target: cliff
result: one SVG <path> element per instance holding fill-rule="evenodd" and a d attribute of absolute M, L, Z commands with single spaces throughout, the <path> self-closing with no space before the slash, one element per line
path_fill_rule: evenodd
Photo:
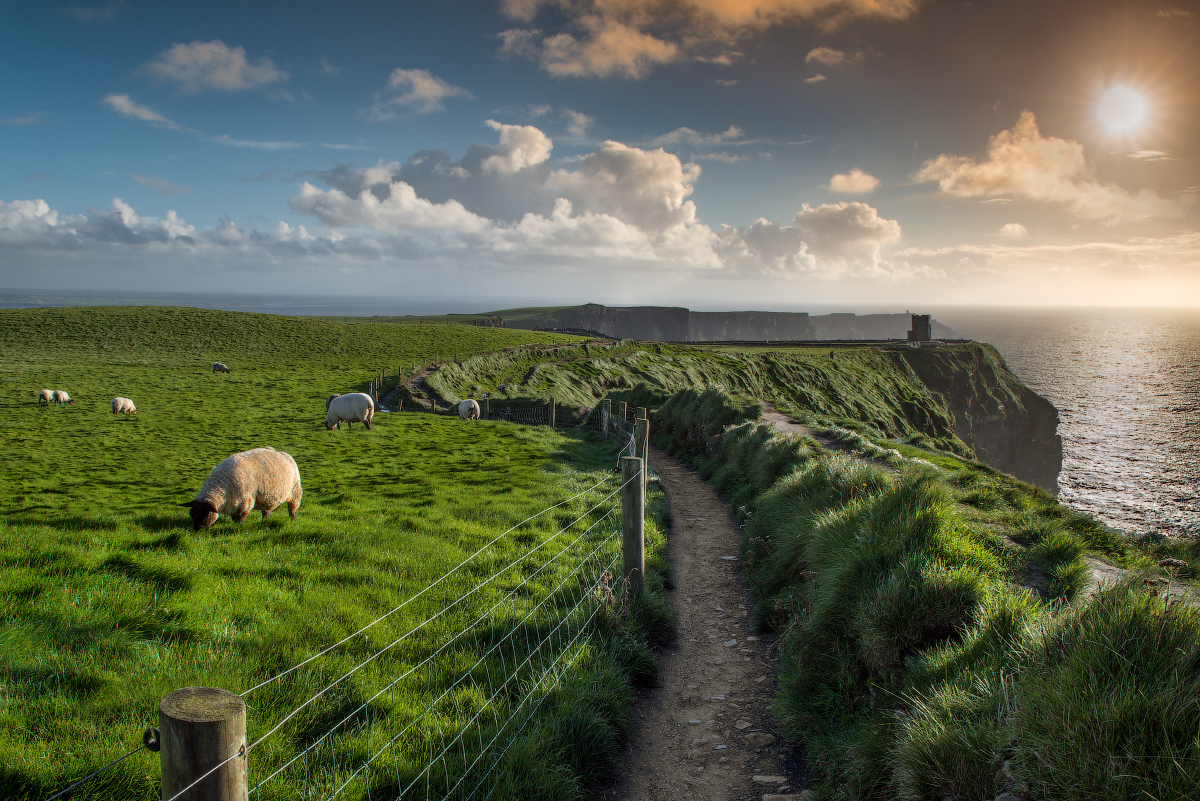
<path fill-rule="evenodd" d="M 974 450 L 979 461 L 1057 494 L 1057 479 L 1062 466 L 1062 443 L 1057 431 L 1059 420 L 1058 411 L 1051 402 L 1029 389 L 1013 374 L 993 346 L 981 343 L 937 350 L 903 349 L 895 352 L 952 415 L 955 434 Z"/>
<path fill-rule="evenodd" d="M 598 332 L 615 338 L 667 342 L 728 341 L 867 340 L 905 339 L 911 324 L 910 314 L 869 314 L 839 313 L 817 316 L 802 312 L 742 311 L 716 312 L 697 312 L 681 307 L 640 306 L 636 307 L 607 307 L 597 304 L 553 309 L 531 315 L 527 309 L 516 309 L 491 313 L 503 319 L 505 327 L 523 329 L 545 329 L 570 328 Z M 933 320 L 931 333 L 935 339 L 957 339 L 957 334 L 947 326 Z"/>

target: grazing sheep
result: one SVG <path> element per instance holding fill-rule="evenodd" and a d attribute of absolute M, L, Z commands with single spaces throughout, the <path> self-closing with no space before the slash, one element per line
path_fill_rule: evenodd
<path fill-rule="evenodd" d="M 212 364 L 212 370 L 214 373 L 218 372 L 229 373 L 231 372 L 230 368 L 226 365 L 217 361 Z"/>
<path fill-rule="evenodd" d="M 481 414 L 479 404 L 473 399 L 467 399 L 461 401 L 458 407 L 458 414 L 461 420 L 480 419 Z"/>
<path fill-rule="evenodd" d="M 265 521 L 279 505 L 286 503 L 290 517 L 294 520 L 302 497 L 301 481 L 296 463 L 289 454 L 266 447 L 237 453 L 227 458 L 214 468 L 193 500 L 180 506 L 190 507 L 194 531 L 207 530 L 216 522 L 220 514 L 230 515 L 236 523 L 242 523 L 251 511 L 260 510 Z"/>
<path fill-rule="evenodd" d="M 73 405 L 74 401 L 65 390 L 53 390 L 51 398 L 51 402 L 61 405 L 68 404 Z"/>
<path fill-rule="evenodd" d="M 38 394 L 38 402 L 40 406 L 43 402 L 48 405 L 53 401 L 53 392 L 48 389 L 42 389 Z"/>
<path fill-rule="evenodd" d="M 137 410 L 132 400 L 124 397 L 114 397 L 111 402 L 111 406 L 113 414 L 124 413 L 129 413 L 136 414 Z"/>
<path fill-rule="evenodd" d="M 327 413 L 325 424 L 327 429 L 340 428 L 340 423 L 345 421 L 352 430 L 352 422 L 363 422 L 370 431 L 374 410 L 374 403 L 371 397 L 365 393 L 352 393 L 344 395 L 332 395 L 326 401 Z"/>

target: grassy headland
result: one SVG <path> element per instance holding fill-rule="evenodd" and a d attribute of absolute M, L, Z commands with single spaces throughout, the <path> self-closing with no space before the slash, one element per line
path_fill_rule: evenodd
<path fill-rule="evenodd" d="M 610 477 L 612 450 L 578 435 L 488 422 L 468 425 L 442 416 L 379 414 L 373 430 L 324 431 L 324 396 L 361 389 L 376 370 L 443 354 L 564 340 L 538 333 L 462 326 L 360 324 L 187 309 L 104 308 L 0 311 L 0 719 L 0 797 L 43 799 L 140 743 L 142 730 L 157 723 L 157 702 L 169 691 L 191 685 L 221 686 L 238 693 L 329 645 L 424 589 L 493 537 L 531 515 Z M 565 677 L 515 742 L 497 777 L 499 797 L 577 797 L 611 765 L 627 715 L 631 682 L 653 678 L 646 638 L 661 630 L 664 609 L 653 604 L 593 627 L 567 665 Z M 333 653 L 250 696 L 249 737 L 252 742 L 305 699 L 463 593 L 488 572 L 541 545 L 540 549 L 451 618 L 457 624 L 521 587 L 494 624 L 493 638 L 519 624 L 520 612 L 556 594 L 553 559 L 596 517 L 585 512 L 611 490 L 611 481 L 504 537 L 465 572 Z M 366 701 L 395 674 L 441 644 L 433 633 L 414 637 L 318 701 L 251 754 L 251 779 L 260 778 L 346 713 L 366 704 L 337 745 L 342 760 L 391 735 L 390 709 L 423 709 L 429 702 L 428 675 L 384 700 Z M 191 498 L 214 465 L 233 452 L 267 445 L 291 453 L 299 464 L 305 495 L 296 522 L 280 510 L 267 522 L 255 513 L 240 527 L 223 517 L 210 532 L 194 534 L 180 502 Z M 158 756 L 141 752 L 79 790 L 75 798 L 156 798 Z M 455 694 L 437 724 L 449 732 L 483 709 L 486 731 L 513 697 Z M 401 741 L 385 772 L 411 775 L 428 754 L 428 743 Z M 666 567 L 662 525 L 650 522 L 651 587 L 661 589 Z M 67 389 L 76 400 L 74 407 L 38 407 L 34 395 L 42 387 Z M 107 406 L 114 394 L 134 398 L 138 415 L 114 417 Z M 295 796 L 297 777 L 288 774 L 263 797 Z M 660 494 L 651 495 L 657 522 L 666 514 Z M 212 374 L 210 363 L 229 363 L 232 374 Z M 558 533 L 580 515 L 582 526 Z"/>

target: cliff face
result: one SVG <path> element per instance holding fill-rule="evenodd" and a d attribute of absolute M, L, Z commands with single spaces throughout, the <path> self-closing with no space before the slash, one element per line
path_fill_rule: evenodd
<path fill-rule="evenodd" d="M 940 398 L 952 415 L 956 435 L 975 450 L 979 461 L 1057 494 L 1057 480 L 1062 464 L 1062 443 L 1057 431 L 1059 420 L 1057 409 L 1050 402 L 1022 384 L 991 345 L 972 343 L 950 349 L 904 349 L 896 352 L 936 397 Z"/>
<path fill-rule="evenodd" d="M 743 340 L 756 341 L 807 340 L 816 338 L 807 313 L 751 311 L 731 312 L 693 312 L 689 312 L 688 341 L 736 341 Z"/>

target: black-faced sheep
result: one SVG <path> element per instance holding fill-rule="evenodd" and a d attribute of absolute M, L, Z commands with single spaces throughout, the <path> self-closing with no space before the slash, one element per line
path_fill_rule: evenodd
<path fill-rule="evenodd" d="M 137 410 L 132 400 L 128 398 L 118 396 L 113 398 L 110 403 L 114 415 L 121 413 L 127 413 L 136 414 Z"/>
<path fill-rule="evenodd" d="M 232 373 L 229 367 L 223 363 L 218 362 L 214 362 L 212 365 L 212 370 L 214 373 L 219 372 L 228 373 Z"/>
<path fill-rule="evenodd" d="M 481 414 L 478 402 L 473 399 L 465 399 L 460 402 L 458 406 L 458 414 L 461 420 L 480 419 Z"/>
<path fill-rule="evenodd" d="M 302 497 L 302 487 L 296 462 L 289 454 L 266 447 L 237 453 L 223 460 L 209 475 L 194 500 L 180 505 L 190 508 L 194 531 L 207 530 L 216 522 L 220 514 L 230 515 L 236 523 L 242 523 L 251 511 L 260 510 L 265 521 L 278 506 L 286 503 L 290 517 L 294 520 Z"/>
<path fill-rule="evenodd" d="M 327 413 L 325 424 L 328 431 L 337 427 L 340 431 L 340 423 L 345 421 L 352 430 L 352 422 L 363 422 L 370 431 L 374 410 L 374 403 L 371 397 L 365 393 L 352 393 L 344 395 L 332 395 L 326 401 Z"/>

